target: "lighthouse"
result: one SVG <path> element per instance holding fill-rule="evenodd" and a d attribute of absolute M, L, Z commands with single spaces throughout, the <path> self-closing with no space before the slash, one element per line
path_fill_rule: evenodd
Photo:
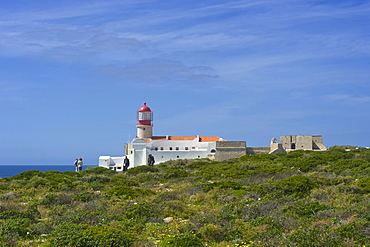
<path fill-rule="evenodd" d="M 137 111 L 137 134 L 130 143 L 125 144 L 124 152 L 125 156 L 115 157 L 107 156 L 107 155 L 99 157 L 99 166 L 105 167 L 117 171 L 123 171 L 124 158 L 127 157 L 130 162 L 129 168 L 145 165 L 148 163 L 148 156 L 151 155 L 155 158 L 155 164 L 159 164 L 170 160 L 183 159 L 199 159 L 204 158 L 215 159 L 217 143 L 221 143 L 226 141 L 217 136 L 202 136 L 198 135 L 188 136 L 171 136 L 169 135 L 153 136 L 153 112 L 147 105 L 145 101 L 144 103 Z M 245 155 L 245 142 L 244 145 L 244 149 L 240 149 Z M 224 143 L 222 147 L 226 145 Z"/>
<path fill-rule="evenodd" d="M 137 112 L 137 117 L 138 123 L 136 127 L 137 127 L 137 137 L 141 139 L 145 139 L 152 138 L 152 133 L 153 123 L 152 125 L 153 117 L 153 113 L 149 107 L 147 106 L 145 101 L 144 104 Z"/>

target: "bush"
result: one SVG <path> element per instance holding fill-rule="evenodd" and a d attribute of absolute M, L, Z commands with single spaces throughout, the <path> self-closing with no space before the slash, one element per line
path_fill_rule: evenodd
<path fill-rule="evenodd" d="M 253 226 L 252 224 L 241 219 L 238 219 L 234 221 L 232 225 L 233 230 L 230 233 L 233 239 L 238 238 L 246 241 L 252 239 L 257 236 L 260 231 L 257 227 Z"/>
<path fill-rule="evenodd" d="M 342 159 L 338 160 L 327 169 L 338 174 L 342 173 L 343 171 L 350 172 L 353 174 L 364 174 L 364 170 L 370 166 L 370 162 L 366 161 L 367 160 L 355 159 Z"/>
<path fill-rule="evenodd" d="M 203 240 L 210 242 L 220 242 L 224 240 L 225 240 L 226 236 L 224 231 L 222 227 L 221 226 L 210 223 L 211 224 L 205 224 L 204 226 L 199 229 L 198 234 Z"/>
<path fill-rule="evenodd" d="M 334 247 L 338 247 L 343 246 L 343 241 L 339 239 L 336 235 L 331 232 L 328 226 L 320 226 L 322 227 L 303 229 L 305 228 L 301 228 L 289 235 L 288 238 L 293 244 L 288 244 L 288 246 L 307 246 L 324 247 L 329 246 Z"/>
<path fill-rule="evenodd" d="M 189 173 L 181 168 L 182 167 L 172 167 L 164 170 L 163 174 L 163 178 L 166 179 L 182 178 L 190 176 L 189 175 Z"/>
<path fill-rule="evenodd" d="M 63 193 L 49 193 L 42 199 L 41 204 L 52 205 L 66 205 L 71 204 L 74 200 L 74 196 Z"/>
<path fill-rule="evenodd" d="M 343 238 L 348 239 L 353 239 L 358 245 L 362 245 L 370 243 L 370 221 L 361 221 L 357 222 L 353 222 L 339 227 L 334 231 L 337 233 Z"/>
<path fill-rule="evenodd" d="M 143 188 L 132 188 L 128 186 L 117 186 L 107 191 L 106 194 L 110 197 L 114 196 L 123 197 L 129 199 L 135 198 L 141 196 L 143 196 L 141 197 L 153 195 L 156 193 L 155 192 L 149 189 Z"/>
<path fill-rule="evenodd" d="M 105 175 L 110 176 L 116 174 L 116 172 L 110 169 L 109 169 L 102 167 L 99 166 L 95 167 L 89 167 L 85 170 L 82 171 L 82 172 L 77 173 L 83 175 L 81 176 L 92 175 Z"/>
<path fill-rule="evenodd" d="M 104 174 L 90 174 L 81 178 L 81 181 L 89 183 L 95 182 L 97 183 L 104 184 L 108 183 L 111 179 L 110 177 Z M 105 167 L 104 169 L 106 169 Z"/>
<path fill-rule="evenodd" d="M 358 179 L 357 183 L 356 183 L 358 187 L 359 187 L 366 191 L 366 192 L 370 192 L 370 177 L 366 177 L 364 178 Z"/>
<path fill-rule="evenodd" d="M 130 176 L 134 176 L 141 173 L 155 173 L 159 172 L 159 169 L 155 167 L 151 166 L 147 166 L 143 165 L 144 166 L 140 166 L 132 168 L 127 170 L 126 174 Z"/>
<path fill-rule="evenodd" d="M 320 204 L 319 202 L 313 202 L 303 203 L 297 202 L 298 205 L 289 206 L 285 211 L 286 212 L 291 212 L 301 217 L 304 217 L 313 216 L 319 211 L 330 209 L 330 207 L 324 204 Z"/>
<path fill-rule="evenodd" d="M 240 190 L 244 188 L 240 183 L 233 181 L 220 181 L 218 182 L 210 183 L 206 184 L 203 188 L 204 191 L 208 191 L 212 190 L 212 189 L 217 187 L 221 189 L 225 189 Z"/>
<path fill-rule="evenodd" d="M 202 247 L 204 246 L 202 242 L 199 238 L 192 234 L 188 233 L 181 233 L 172 237 L 168 237 L 161 241 L 159 245 L 161 247 L 191 247 Z"/>
<path fill-rule="evenodd" d="M 26 236 L 28 231 L 29 231 L 28 227 L 30 226 L 31 222 L 27 219 L 8 219 L 0 223 L 0 240 L 3 241 L 14 241 L 18 240 L 18 239 Z"/>
<path fill-rule="evenodd" d="M 108 186 L 139 186 L 139 183 L 136 182 L 125 177 L 121 175 L 116 175 L 111 178 L 108 184 Z"/>
<path fill-rule="evenodd" d="M 302 175 L 295 175 L 279 181 L 273 183 L 275 190 L 283 192 L 285 194 L 292 194 L 298 196 L 303 196 L 308 194 L 313 188 L 317 187 L 317 184 L 310 179 L 309 177 Z"/>
<path fill-rule="evenodd" d="M 98 227 L 82 225 L 68 224 L 63 224 L 57 228 L 52 234 L 55 237 L 52 241 L 53 246 L 70 246 L 93 247 L 101 246 L 122 247 L 131 246 L 134 241 L 133 237 L 123 231 L 117 229 L 106 227 Z"/>
<path fill-rule="evenodd" d="M 82 191 L 84 192 L 81 192 L 77 194 L 76 193 L 75 200 L 78 201 L 87 202 L 98 199 L 99 198 L 101 197 L 96 193 L 87 191 Z"/>
<path fill-rule="evenodd" d="M 210 164 L 210 162 L 206 161 L 196 161 L 191 163 L 185 166 L 188 168 L 190 168 L 194 169 L 199 168 L 203 166 L 206 166 Z"/>

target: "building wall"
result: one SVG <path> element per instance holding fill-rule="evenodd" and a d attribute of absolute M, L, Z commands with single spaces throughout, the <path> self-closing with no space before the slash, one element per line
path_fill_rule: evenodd
<path fill-rule="evenodd" d="M 283 148 L 290 151 L 291 150 L 326 150 L 326 147 L 324 146 L 322 136 L 302 135 L 288 135 L 284 136 L 280 136 L 280 141 L 282 145 Z"/>
<path fill-rule="evenodd" d="M 327 149 L 323 143 L 323 139 L 322 136 L 312 136 L 313 144 L 313 150 L 327 150 Z"/>
<path fill-rule="evenodd" d="M 234 158 L 238 158 L 244 155 L 246 155 L 246 142 L 244 141 L 216 141 L 216 146 L 215 161 L 220 161 L 229 159 Z"/>
<path fill-rule="evenodd" d="M 265 153 L 269 153 L 270 151 L 270 147 L 247 147 L 246 149 L 246 153 L 249 155 L 258 154 Z"/>
<path fill-rule="evenodd" d="M 306 135 L 297 135 L 296 138 L 296 149 L 307 150 L 312 150 L 312 136 Z"/>

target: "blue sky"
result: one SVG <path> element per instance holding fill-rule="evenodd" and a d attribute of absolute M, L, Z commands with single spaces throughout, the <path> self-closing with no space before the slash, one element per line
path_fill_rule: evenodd
<path fill-rule="evenodd" d="M 154 135 L 216 135 L 228 140 L 245 140 L 248 146 L 268 146 L 271 138 L 283 135 L 322 135 L 326 146 L 339 145 L 370 146 L 370 1 L 261 0 L 199 1 L 115 0 L 96 1 L 92 0 L 56 1 L 0 0 L 0 164 L 72 164 L 75 158 L 82 156 L 87 164 L 96 164 L 100 155 L 123 156 L 123 145 L 136 135 L 136 112 L 145 100 L 154 113 Z"/>

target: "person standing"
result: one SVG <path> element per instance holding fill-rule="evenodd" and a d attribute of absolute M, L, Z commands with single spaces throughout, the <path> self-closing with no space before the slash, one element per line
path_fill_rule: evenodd
<path fill-rule="evenodd" d="M 82 158 L 79 158 L 77 163 L 78 171 L 82 171 L 82 168 L 83 162 Z"/>
<path fill-rule="evenodd" d="M 153 155 L 151 154 L 149 154 L 148 159 L 148 166 L 154 166 L 155 160 Z"/>
<path fill-rule="evenodd" d="M 127 156 L 125 156 L 123 163 L 124 164 L 123 169 L 123 171 L 127 171 L 127 170 L 129 166 L 129 160 Z"/>
<path fill-rule="evenodd" d="M 74 163 L 75 171 L 78 172 L 78 160 L 80 159 L 76 159 Z"/>

